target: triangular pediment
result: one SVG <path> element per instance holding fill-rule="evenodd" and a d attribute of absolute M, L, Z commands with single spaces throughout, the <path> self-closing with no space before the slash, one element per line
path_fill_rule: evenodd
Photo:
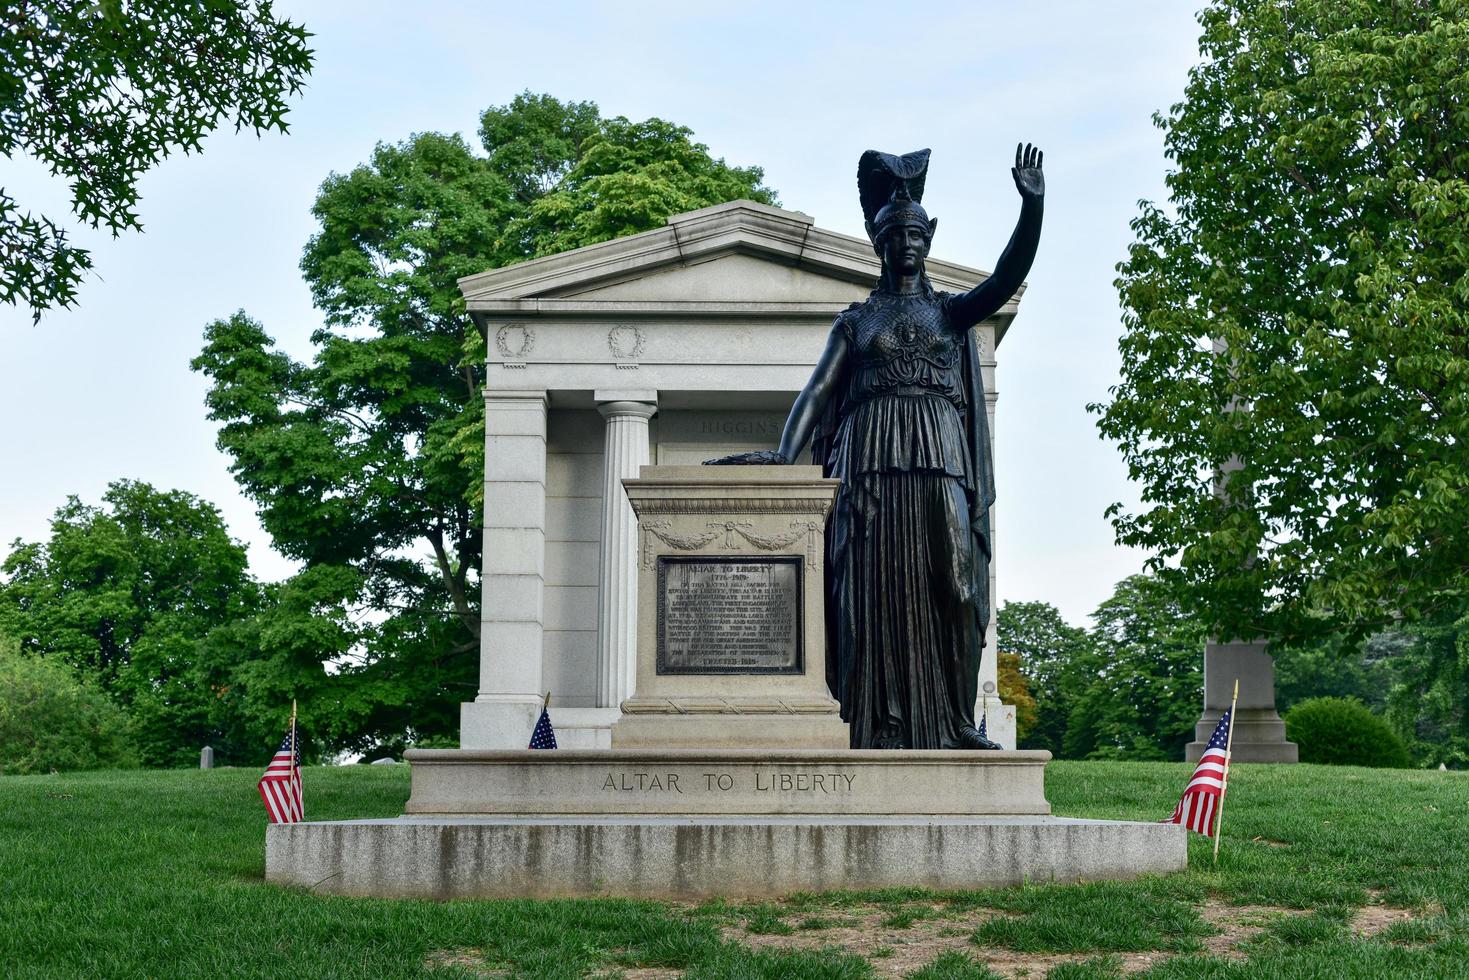
<path fill-rule="evenodd" d="M 676 264 L 653 268 L 637 278 L 577 285 L 557 291 L 554 296 L 586 300 L 670 302 L 763 303 L 822 303 L 842 306 L 866 297 L 876 278 L 831 275 L 825 271 L 773 260 L 771 256 L 731 250 L 700 262 Z"/>
<path fill-rule="evenodd" d="M 737 201 L 671 217 L 662 228 L 463 278 L 458 282 L 470 312 L 497 312 L 513 306 L 525 309 L 530 301 L 544 301 L 552 306 L 610 303 L 630 309 L 645 301 L 654 307 L 666 304 L 844 304 L 866 297 L 880 274 L 880 264 L 868 241 L 817 228 L 809 216 L 748 201 Z M 986 278 L 986 272 L 930 258 L 927 271 L 937 288 L 966 290 Z"/>

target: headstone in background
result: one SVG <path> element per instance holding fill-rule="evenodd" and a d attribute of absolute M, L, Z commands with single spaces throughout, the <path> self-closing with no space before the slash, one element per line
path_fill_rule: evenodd
<path fill-rule="evenodd" d="M 397 760 L 387 757 L 374 760 L 369 764 L 374 765 L 397 765 Z"/>
<path fill-rule="evenodd" d="M 200 769 L 212 769 L 214 766 L 214 753 L 212 747 L 206 746 L 201 749 L 200 756 Z"/>

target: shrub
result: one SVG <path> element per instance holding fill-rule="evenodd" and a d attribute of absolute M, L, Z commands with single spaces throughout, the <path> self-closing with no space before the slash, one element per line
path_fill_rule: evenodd
<path fill-rule="evenodd" d="M 1408 750 L 1401 739 L 1382 718 L 1374 714 L 1360 701 L 1354 698 L 1319 697 L 1300 702 L 1285 715 L 1286 737 L 1299 745 L 1300 762 L 1392 768 L 1407 768 L 1411 765 Z"/>
<path fill-rule="evenodd" d="M 135 767 L 137 758 L 126 736 L 126 716 L 98 689 L 81 681 L 71 668 L 54 658 L 34 657 L 20 653 L 18 642 L 0 636 L 0 775 L 98 768 Z"/>

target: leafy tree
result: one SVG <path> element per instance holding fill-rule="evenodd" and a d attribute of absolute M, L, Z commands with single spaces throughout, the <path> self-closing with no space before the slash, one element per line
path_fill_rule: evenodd
<path fill-rule="evenodd" d="M 22 655 L 19 642 L 0 635 L 0 775 L 134 766 L 137 759 L 126 737 L 126 717 L 95 685 L 83 683 L 72 669 L 58 659 Z"/>
<path fill-rule="evenodd" d="M 1020 738 L 1019 743 L 1024 748 L 1046 749 L 1060 755 L 1068 721 L 1080 697 L 1100 672 L 1101 662 L 1086 631 L 1066 623 L 1055 607 L 1043 602 L 1006 602 L 1000 607 L 997 617 L 997 631 L 1002 667 L 1006 653 L 1015 655 L 1019 670 L 1036 705 L 1036 721 Z"/>
<path fill-rule="evenodd" d="M 1387 719 L 1406 740 L 1418 761 L 1428 765 L 1447 764 L 1454 768 L 1469 768 L 1469 602 L 1442 611 L 1395 636 L 1393 667 L 1396 676 L 1387 696 Z"/>
<path fill-rule="evenodd" d="M 117 481 L 103 495 L 104 508 L 88 506 L 73 496 L 54 516 L 47 543 L 16 543 L 0 569 L 0 632 L 18 638 L 26 655 L 65 662 L 128 710 L 143 762 L 154 765 L 186 764 L 212 737 L 211 714 L 216 691 L 199 677 L 195 645 L 214 628 L 253 612 L 260 600 L 259 587 L 248 577 L 245 548 L 230 537 L 215 507 L 181 491 L 158 491 L 143 482 Z"/>
<path fill-rule="evenodd" d="M 275 16 L 271 0 L 200 0 L 184 3 L 156 0 L 31 0 L 0 11 L 0 155 L 29 154 L 70 182 L 73 212 L 89 227 L 107 227 L 115 235 L 142 227 L 136 210 L 139 177 L 172 152 L 200 152 L 203 138 L 222 124 L 261 131 L 285 130 L 286 98 L 299 92 L 312 63 L 305 28 Z M 29 304 L 36 319 L 49 307 L 73 305 L 77 285 L 92 263 L 88 252 L 68 243 L 66 231 L 49 217 L 22 213 L 16 201 L 0 189 L 0 300 Z"/>
<path fill-rule="evenodd" d="M 1338 634 L 1308 646 L 1282 648 L 1275 651 L 1278 703 L 1282 712 L 1308 700 L 1326 698 L 1358 701 L 1385 720 L 1404 741 L 1416 764 L 1435 766 L 1442 761 L 1458 769 L 1469 765 L 1469 614 L 1469 606 L 1452 607 L 1419 622 L 1357 640 Z"/>
<path fill-rule="evenodd" d="M 690 130 L 656 118 L 636 123 L 620 118 L 608 120 L 582 142 L 579 155 L 552 189 L 534 201 L 527 212 L 512 224 L 506 239 L 531 256 L 542 256 L 659 227 L 668 216 L 729 200 L 750 198 L 774 204 L 774 195 L 760 185 L 764 173 L 758 168 L 736 168 L 710 157 L 705 146 L 689 141 Z"/>
<path fill-rule="evenodd" d="M 213 693 L 208 715 L 217 760 L 243 764 L 260 764 L 282 737 L 293 702 L 299 702 L 298 730 L 305 756 L 324 756 L 339 748 L 360 745 L 363 720 L 378 702 L 394 700 L 394 678 L 372 674 L 365 678 L 352 675 L 360 664 L 362 645 L 373 636 L 373 624 L 361 621 L 352 610 L 362 583 L 356 571 L 343 566 L 324 565 L 309 569 L 282 583 L 264 585 L 262 600 L 253 614 L 216 626 L 194 646 L 196 682 Z"/>
<path fill-rule="evenodd" d="M 1356 698 L 1376 712 L 1385 709 L 1387 693 L 1394 682 L 1403 656 L 1414 642 L 1411 636 L 1398 632 L 1383 632 L 1365 640 L 1355 640 L 1343 634 L 1334 634 L 1322 640 L 1295 647 L 1277 647 L 1271 650 L 1275 664 L 1277 707 L 1283 712 L 1299 702 L 1318 697 Z"/>
<path fill-rule="evenodd" d="M 1202 697 L 1201 654 L 1205 637 L 1200 624 L 1186 616 L 1168 584 L 1154 576 L 1135 575 L 1121 581 L 1093 615 L 1092 643 L 1098 652 L 1099 671 L 1076 702 L 1061 747 L 1066 757 L 1083 758 L 1180 759 L 1197 719 Z"/>
<path fill-rule="evenodd" d="M 1024 740 L 1035 726 L 1038 719 L 1037 702 L 1030 692 L 1027 680 L 1021 668 L 1019 655 L 1001 650 L 997 655 L 997 687 L 1001 700 L 1014 707 L 1016 715 L 1016 733 L 1017 745 Z"/>
<path fill-rule="evenodd" d="M 775 203 L 759 169 L 730 167 L 692 140 L 690 130 L 659 120 L 604 119 L 592 102 L 569 103 L 527 93 L 482 115 L 479 156 L 460 136 L 428 133 L 376 148 L 369 163 L 325 180 L 313 210 L 321 226 L 305 248 L 301 268 L 327 324 L 312 336 L 317 350 L 309 364 L 292 361 L 244 311 L 207 326 L 204 349 L 193 365 L 211 379 L 208 406 L 242 489 L 259 504 L 262 522 L 282 552 L 303 562 L 308 571 L 357 584 L 336 598 L 358 616 L 350 660 L 340 666 L 337 691 L 350 701 L 354 732 L 336 731 L 337 745 L 397 747 L 407 738 L 445 735 L 456 725 L 455 704 L 474 695 L 477 681 L 485 338 L 464 311 L 456 280 L 463 275 L 658 226 L 672 213 L 744 197 Z"/>
<path fill-rule="evenodd" d="M 1153 570 L 1179 585 L 1189 608 L 1211 634 L 1301 641 L 1346 628 L 1357 636 L 1458 603 L 1469 568 L 1469 171 L 1469 2 L 1454 0 L 1216 0 L 1200 14 L 1202 62 L 1190 72 L 1184 100 L 1155 121 L 1165 132 L 1170 206 L 1143 203 L 1117 284 L 1126 310 L 1121 381 L 1098 411 L 1101 432 L 1119 443 L 1145 505 L 1132 512 L 1111 508 L 1118 539 L 1154 552 Z M 1239 467 L 1220 494 L 1211 487 L 1211 475 L 1233 459 Z"/>

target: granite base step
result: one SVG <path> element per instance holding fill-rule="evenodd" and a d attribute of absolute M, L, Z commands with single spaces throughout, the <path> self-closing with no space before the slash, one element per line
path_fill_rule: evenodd
<path fill-rule="evenodd" d="M 1179 825 L 1034 816 L 940 817 L 831 817 L 414 817 L 269 826 L 266 844 L 267 881 L 338 895 L 444 899 L 597 896 L 678 899 L 774 897 L 800 891 L 918 887 L 948 890 L 1042 882 L 1116 879 L 1182 870 L 1187 866 L 1187 831 Z"/>

